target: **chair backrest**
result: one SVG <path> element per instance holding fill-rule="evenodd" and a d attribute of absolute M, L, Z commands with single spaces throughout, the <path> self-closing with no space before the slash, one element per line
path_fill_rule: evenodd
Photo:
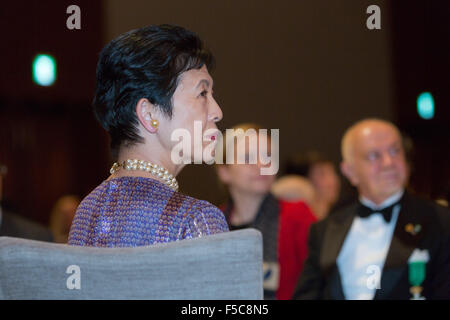
<path fill-rule="evenodd" d="M 103 248 L 83 247 L 6 237 L 0 237 L 0 299 L 204 299 L 208 300 L 235 299 L 263 299 L 262 280 L 262 237 L 260 232 L 254 229 L 245 229 L 193 239 L 142 247 L 124 248 Z"/>

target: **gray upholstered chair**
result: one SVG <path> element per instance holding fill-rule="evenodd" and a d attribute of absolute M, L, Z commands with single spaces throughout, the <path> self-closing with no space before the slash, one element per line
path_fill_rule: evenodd
<path fill-rule="evenodd" d="M 262 236 L 256 229 L 245 229 L 194 239 L 143 247 L 127 248 L 102 248 L 80 247 L 0 236 L 0 299 L 206 299 L 210 300 L 231 299 L 263 299 L 262 280 Z"/>

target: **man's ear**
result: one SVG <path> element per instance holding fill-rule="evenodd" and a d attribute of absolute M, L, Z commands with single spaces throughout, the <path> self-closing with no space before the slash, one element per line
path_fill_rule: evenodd
<path fill-rule="evenodd" d="M 216 168 L 217 174 L 221 182 L 225 184 L 228 184 L 231 178 L 230 179 L 230 174 L 228 168 L 227 169 L 226 165 L 216 165 Z"/>
<path fill-rule="evenodd" d="M 340 168 L 343 175 L 349 180 L 352 185 L 356 187 L 358 185 L 359 181 L 355 172 L 355 168 L 354 168 L 353 164 L 350 163 L 345 161 L 342 161 L 340 165 Z"/>
<path fill-rule="evenodd" d="M 152 133 L 156 133 L 158 129 L 158 120 L 154 116 L 156 113 L 156 107 L 145 98 L 141 98 L 136 105 L 136 114 L 139 122 L 148 132 Z"/>

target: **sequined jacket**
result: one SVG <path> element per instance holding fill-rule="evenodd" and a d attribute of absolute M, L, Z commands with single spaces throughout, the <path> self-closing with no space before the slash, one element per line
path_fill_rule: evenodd
<path fill-rule="evenodd" d="M 104 181 L 82 201 L 76 212 L 70 231 L 68 245 L 104 247 L 127 247 L 142 246 L 198 237 L 228 231 L 228 227 L 223 213 L 217 208 L 205 200 L 198 200 L 174 191 L 167 186 L 153 179 L 141 177 L 120 177 Z"/>

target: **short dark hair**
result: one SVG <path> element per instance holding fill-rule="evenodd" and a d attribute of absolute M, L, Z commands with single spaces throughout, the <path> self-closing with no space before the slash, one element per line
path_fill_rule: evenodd
<path fill-rule="evenodd" d="M 119 36 L 104 47 L 100 54 L 97 69 L 97 84 L 93 104 L 95 116 L 110 136 L 113 155 L 116 157 L 120 147 L 124 143 L 130 145 L 144 141 L 137 131 L 138 121 L 135 110 L 137 102 L 142 98 L 146 98 L 168 116 L 172 117 L 172 98 L 178 84 L 179 77 L 183 72 L 193 69 L 200 69 L 204 64 L 210 70 L 213 66 L 214 59 L 210 51 L 205 48 L 201 40 L 195 33 L 178 26 L 164 24 L 157 26 L 153 25 L 133 30 Z"/>

